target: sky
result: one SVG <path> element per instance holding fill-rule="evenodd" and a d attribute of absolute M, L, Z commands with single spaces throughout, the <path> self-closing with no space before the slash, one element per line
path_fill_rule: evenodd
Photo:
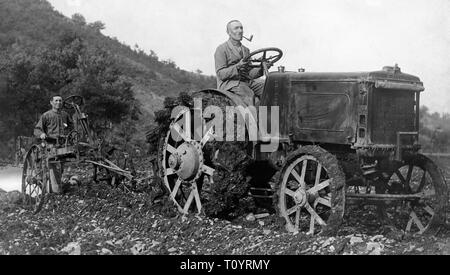
<path fill-rule="evenodd" d="M 238 19 L 243 23 L 246 36 L 254 35 L 253 43 L 243 42 L 252 50 L 268 47 L 276 47 L 283 50 L 285 56 L 276 66 L 281 65 L 292 71 L 303 68 L 311 72 L 327 72 L 376 71 L 385 66 L 392 66 L 397 63 L 403 72 L 419 76 L 427 88 L 422 97 L 422 104 L 426 105 L 433 111 L 450 113 L 450 0 L 221 0 L 49 0 L 55 9 L 67 16 L 77 13 L 83 14 L 88 22 L 101 21 L 106 24 L 105 35 L 115 37 L 131 46 L 137 44 L 146 52 L 154 51 L 163 60 L 171 59 L 181 68 L 188 71 L 200 70 L 209 75 L 214 75 L 214 53 L 217 46 L 227 40 L 226 23 L 233 19 Z"/>

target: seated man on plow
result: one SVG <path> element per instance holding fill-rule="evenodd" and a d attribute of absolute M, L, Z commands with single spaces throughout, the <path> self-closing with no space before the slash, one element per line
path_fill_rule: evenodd
<path fill-rule="evenodd" d="M 73 123 L 69 114 L 62 110 L 63 102 L 62 96 L 53 96 L 50 102 L 52 109 L 41 116 L 34 130 L 34 137 L 44 140 L 48 140 L 49 146 L 56 146 L 61 137 L 67 134 L 68 130 L 73 129 Z M 49 166 L 51 190 L 52 193 L 61 193 L 61 180 L 63 172 L 63 165 L 59 162 L 50 162 Z"/>
<path fill-rule="evenodd" d="M 263 68 L 251 68 L 248 61 L 245 59 L 249 57 L 250 53 L 249 49 L 242 44 L 244 32 L 242 22 L 234 20 L 227 24 L 227 32 L 229 36 L 229 40 L 218 47 L 215 53 L 215 65 L 219 90 L 229 91 L 241 97 L 245 104 L 249 106 L 254 105 L 253 98 L 255 96 L 260 98 L 263 92 L 265 82 L 262 80 L 256 80 L 264 75 L 264 72 Z M 268 68 L 270 68 L 273 64 L 268 63 Z"/>

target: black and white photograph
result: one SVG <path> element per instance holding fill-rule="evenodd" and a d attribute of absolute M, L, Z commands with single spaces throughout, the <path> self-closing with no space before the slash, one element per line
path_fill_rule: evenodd
<path fill-rule="evenodd" d="M 0 0 L 0 255 L 132 255 L 167 256 L 173 271 L 276 271 L 285 256 L 320 255 L 450 255 L 450 1 L 446 0 L 93 0 Z"/>

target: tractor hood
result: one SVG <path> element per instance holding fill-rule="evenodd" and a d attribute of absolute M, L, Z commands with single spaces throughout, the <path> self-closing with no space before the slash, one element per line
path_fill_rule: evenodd
<path fill-rule="evenodd" d="M 384 67 L 381 71 L 365 72 L 340 72 L 336 73 L 332 72 L 275 72 L 270 74 L 269 78 L 287 78 L 293 82 L 370 82 L 374 83 L 376 88 L 399 90 L 424 91 L 425 89 L 420 79 L 415 76 L 403 73 L 402 73 L 400 67 L 397 66 L 393 67 Z"/>

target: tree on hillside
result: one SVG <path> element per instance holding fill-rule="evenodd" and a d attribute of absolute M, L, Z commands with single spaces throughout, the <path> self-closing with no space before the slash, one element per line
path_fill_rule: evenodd
<path fill-rule="evenodd" d="M 87 23 L 85 17 L 81 14 L 77 13 L 72 15 L 72 21 L 77 24 L 84 26 Z"/>
<path fill-rule="evenodd" d="M 92 23 L 89 23 L 88 26 L 92 29 L 97 32 L 101 32 L 101 30 L 104 30 L 106 28 L 104 23 L 100 21 L 96 21 Z"/>
<path fill-rule="evenodd" d="M 89 47 L 79 38 L 74 38 L 71 42 L 67 38 L 54 48 L 42 48 L 34 49 L 18 46 L 8 52 L 6 65 L 6 72 L 8 77 L 7 86 L 0 94 L 0 114 L 3 123 L 2 128 L 8 129 L 0 134 L 0 140 L 5 141 L 12 139 L 19 135 L 31 135 L 37 119 L 41 114 L 50 108 L 49 103 L 50 97 L 55 94 L 61 94 L 64 98 L 73 95 L 82 95 L 86 100 L 85 109 L 93 125 L 102 124 L 106 121 L 110 121 L 118 125 L 128 120 L 136 120 L 140 109 L 134 98 L 130 83 L 123 80 L 121 71 L 117 66 L 113 57 L 108 52 L 96 47 Z M 134 131 L 129 131 L 123 135 L 130 135 Z"/>
<path fill-rule="evenodd" d="M 420 109 L 420 118 L 421 116 L 420 126 L 421 142 L 425 151 L 430 152 L 439 153 L 450 152 L 450 117 L 448 114 L 444 114 L 441 116 L 438 112 L 430 113 L 430 109 L 423 105 Z"/>

